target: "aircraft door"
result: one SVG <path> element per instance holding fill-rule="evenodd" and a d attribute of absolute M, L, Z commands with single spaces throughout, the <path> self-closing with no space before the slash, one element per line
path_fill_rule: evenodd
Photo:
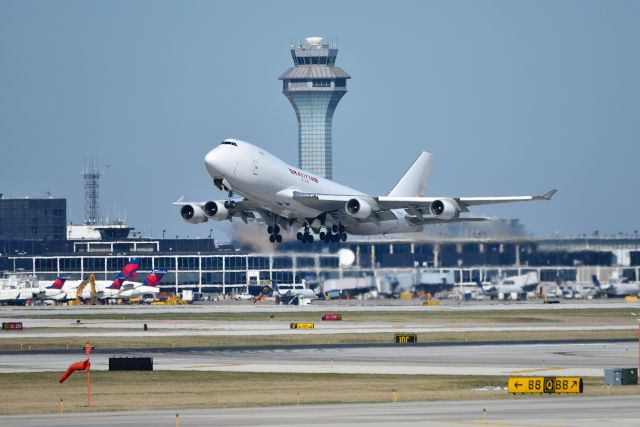
<path fill-rule="evenodd" d="M 258 175 L 259 169 L 259 164 L 257 160 L 253 160 L 253 175 Z"/>

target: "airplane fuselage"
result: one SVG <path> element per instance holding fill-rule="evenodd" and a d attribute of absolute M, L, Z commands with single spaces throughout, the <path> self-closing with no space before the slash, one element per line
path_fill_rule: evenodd
<path fill-rule="evenodd" d="M 316 218 L 324 212 L 297 202 L 293 196 L 294 192 L 316 194 L 331 194 L 370 197 L 364 193 L 322 177 L 318 177 L 287 164 L 275 156 L 260 148 L 243 141 L 227 140 L 234 143 L 224 143 L 216 147 L 205 156 L 205 166 L 213 179 L 222 179 L 225 187 L 242 196 L 255 202 L 264 209 L 285 218 Z M 354 234 L 375 234 L 396 232 L 421 231 L 423 227 L 411 223 L 405 220 L 406 214 L 402 209 L 393 209 L 396 219 L 370 222 L 359 222 L 348 217 L 344 223 L 347 232 Z"/>
<path fill-rule="evenodd" d="M 629 295 L 638 295 L 640 292 L 640 282 L 615 282 L 617 283 L 612 283 L 605 287 L 604 289 L 609 296 L 616 297 L 621 297 Z"/>

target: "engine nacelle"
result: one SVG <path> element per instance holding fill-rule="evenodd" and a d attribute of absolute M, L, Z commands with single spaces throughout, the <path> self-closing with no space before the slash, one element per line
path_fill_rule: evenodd
<path fill-rule="evenodd" d="M 347 201 L 345 205 L 345 209 L 348 214 L 356 218 L 360 219 L 364 219 L 370 216 L 372 209 L 371 205 L 363 199 L 354 198 Z"/>
<path fill-rule="evenodd" d="M 187 204 L 182 206 L 180 210 L 180 214 L 183 219 L 187 222 L 194 224 L 202 223 L 207 221 L 208 219 L 203 210 L 202 206 L 190 204 Z"/>
<path fill-rule="evenodd" d="M 457 203 L 453 200 L 449 199 L 439 199 L 441 200 L 436 200 L 431 203 L 429 208 L 431 215 L 439 219 L 446 220 L 452 219 L 458 216 L 459 210 Z"/>
<path fill-rule="evenodd" d="M 216 201 L 209 201 L 204 204 L 203 210 L 204 208 L 204 214 L 210 219 L 217 221 L 222 221 L 228 218 L 228 209 L 224 206 L 224 202 Z"/>

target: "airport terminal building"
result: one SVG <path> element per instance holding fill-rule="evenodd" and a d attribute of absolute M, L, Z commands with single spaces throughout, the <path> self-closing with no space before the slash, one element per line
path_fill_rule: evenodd
<path fill-rule="evenodd" d="M 112 279 L 131 256 L 141 258 L 140 276 L 154 269 L 164 269 L 169 271 L 160 284 L 163 289 L 178 292 L 184 288 L 204 292 L 233 294 L 243 292 L 246 287 L 275 280 L 279 283 L 321 282 L 328 279 L 355 277 L 373 277 L 406 272 L 433 272 L 450 273 L 456 284 L 487 280 L 500 275 L 515 275 L 535 271 L 542 282 L 589 281 L 592 274 L 598 274 L 604 280 L 611 271 L 621 271 L 624 276 L 634 280 L 639 277 L 640 257 L 640 237 L 621 238 L 537 239 L 502 240 L 482 239 L 442 239 L 438 241 L 416 241 L 398 240 L 349 242 L 331 245 L 286 243 L 271 253 L 258 252 L 249 248 L 230 245 L 217 245 L 210 239 L 132 239 L 112 241 L 67 241 L 63 251 L 34 247 L 37 253 L 3 254 L 0 258 L 1 270 L 34 274 L 41 280 L 52 280 L 63 272 L 75 280 L 95 272 L 97 279 Z M 342 257 L 345 249 L 353 254 L 351 260 L 345 264 Z"/>

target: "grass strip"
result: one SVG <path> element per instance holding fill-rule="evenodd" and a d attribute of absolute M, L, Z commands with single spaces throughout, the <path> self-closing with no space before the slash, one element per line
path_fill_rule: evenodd
<path fill-rule="evenodd" d="M 62 398 L 65 412 L 88 412 L 153 409 L 173 409 L 231 407 L 249 407 L 275 405 L 366 402 L 391 402 L 395 389 L 399 401 L 455 400 L 509 398 L 513 399 L 536 398 L 509 395 L 504 388 L 508 377 L 490 376 L 366 375 L 342 374 L 303 374 L 289 375 L 265 373 L 167 371 L 143 372 L 112 372 L 96 371 L 91 373 L 93 407 L 87 408 L 86 375 L 82 372 L 74 374 L 63 384 L 58 383 L 59 372 L 0 374 L 0 383 L 10 385 L 0 389 L 0 414 L 33 413 L 57 413 Z M 606 388 L 600 378 L 585 378 L 585 395 L 640 394 L 640 386 Z"/>
<path fill-rule="evenodd" d="M 32 338 L 5 338 L 0 340 L 0 351 L 8 351 L 25 352 L 37 350 L 53 350 L 80 349 L 88 341 L 98 349 L 121 348 L 153 348 L 231 346 L 241 346 L 335 344 L 364 344 L 393 343 L 395 333 L 331 334 L 316 334 L 299 331 L 295 334 L 285 335 L 192 336 L 174 336 L 96 337 L 79 329 L 77 337 L 54 338 L 50 337 Z M 491 341 L 544 340 L 548 341 L 574 339 L 592 340 L 603 339 L 635 339 L 636 330 L 608 330 L 604 329 L 593 331 L 568 330 L 556 331 L 530 331 L 448 332 L 418 333 L 418 342 L 468 342 Z"/>

